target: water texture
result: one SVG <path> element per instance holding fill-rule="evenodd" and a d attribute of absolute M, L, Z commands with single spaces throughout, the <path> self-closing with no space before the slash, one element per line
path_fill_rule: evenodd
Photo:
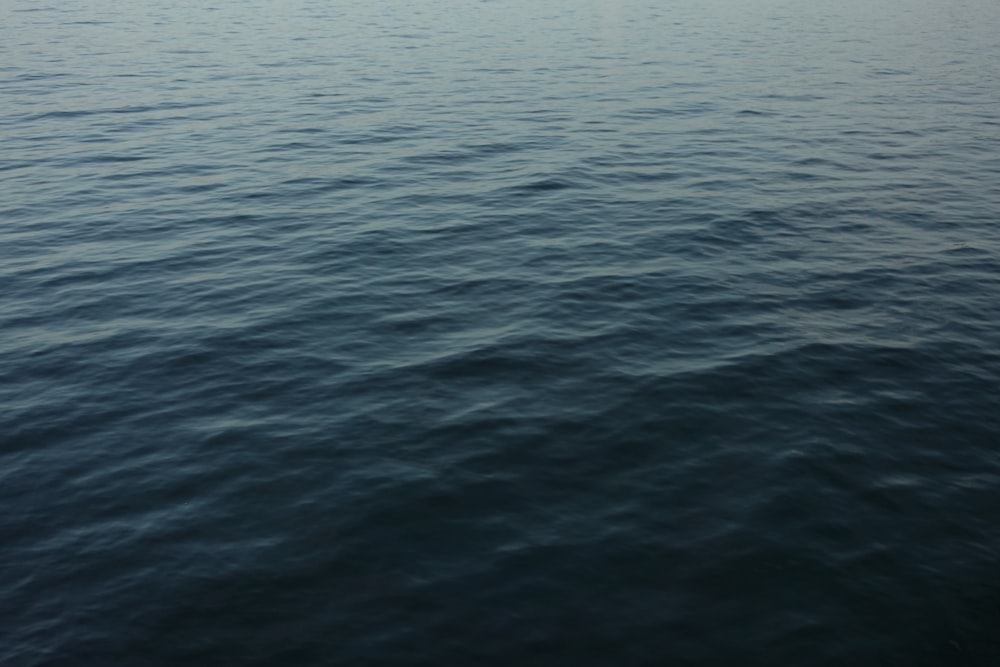
<path fill-rule="evenodd" d="M 0 7 L 0 665 L 20 666 L 139 665 L 995 666 L 1000 663 L 1000 9 L 994 0 L 843 0 L 504 0 L 139 2 L 10 0 Z"/>

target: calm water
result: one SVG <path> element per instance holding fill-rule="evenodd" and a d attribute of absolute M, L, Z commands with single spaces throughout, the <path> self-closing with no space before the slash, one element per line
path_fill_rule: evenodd
<path fill-rule="evenodd" d="M 237 1 L 6 0 L 0 15 L 0 665 L 18 666 L 138 665 L 915 666 L 1000 664 L 1000 8 L 996 0 L 507 0 Z"/>

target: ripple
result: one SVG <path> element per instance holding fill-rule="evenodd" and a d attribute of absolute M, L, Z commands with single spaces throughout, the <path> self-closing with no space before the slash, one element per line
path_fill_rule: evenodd
<path fill-rule="evenodd" d="M 659 8 L 630 0 L 569 8 L 549 2 L 416 3 L 387 14 L 378 2 L 335 9 L 296 2 L 276 12 L 227 1 L 206 8 L 189 2 L 148 11 L 68 4 L 12 13 L 0 40 L 8 115 L 3 121 L 0 256 L 0 497 L 8 510 L 0 520 L 0 616 L 6 619 L 0 662 L 13 665 L 200 664 L 771 665 L 996 665 L 998 419 L 998 168 L 990 87 L 998 10 L 979 0 L 941 10 L 924 7 L 727 6 L 683 1 Z"/>

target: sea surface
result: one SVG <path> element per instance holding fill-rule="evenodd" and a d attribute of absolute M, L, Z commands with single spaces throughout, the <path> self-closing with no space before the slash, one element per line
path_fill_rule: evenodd
<path fill-rule="evenodd" d="M 575 667 L 1000 666 L 1000 4 L 994 0 L 190 0 L 3 0 L 0 9 L 0 657 L 3 667 L 292 666 Z"/>

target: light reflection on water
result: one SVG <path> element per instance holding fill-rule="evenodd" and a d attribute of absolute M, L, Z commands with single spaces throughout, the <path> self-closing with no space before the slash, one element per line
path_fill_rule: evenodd
<path fill-rule="evenodd" d="M 997 664 L 996 494 L 998 230 L 998 6 L 988 2 L 641 2 L 299 2 L 70 3 L 8 6 L 0 23 L 0 170 L 0 481 L 2 558 L 0 662 L 21 665 L 142 664 L 693 664 Z"/>

